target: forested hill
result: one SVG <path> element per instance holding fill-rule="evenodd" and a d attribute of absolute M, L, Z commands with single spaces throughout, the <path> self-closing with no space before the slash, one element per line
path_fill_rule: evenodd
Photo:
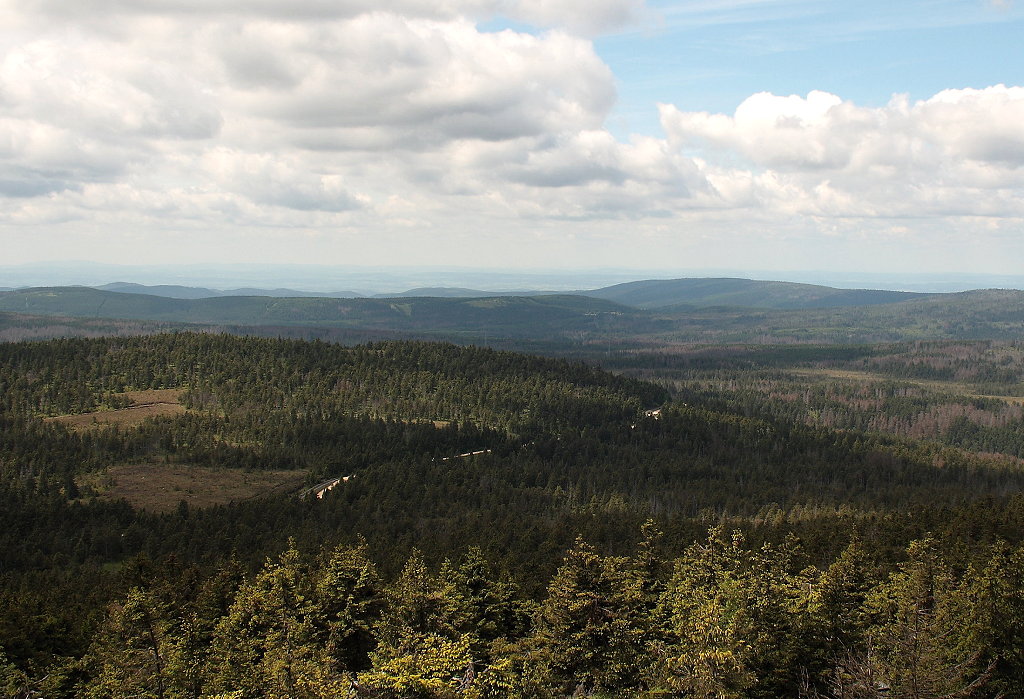
<path fill-rule="evenodd" d="M 822 308 L 884 304 L 926 297 L 930 294 L 868 289 L 845 289 L 809 284 L 739 278 L 685 278 L 636 281 L 590 290 L 578 290 L 572 294 L 608 300 L 627 306 L 648 309 L 680 305 L 786 309 Z M 558 292 L 522 289 L 517 291 L 488 291 L 457 287 L 421 287 L 393 293 L 361 294 L 349 291 L 331 293 L 298 291 L 289 289 L 237 289 L 222 291 L 205 288 L 162 285 L 151 286 L 123 283 L 113 283 L 97 287 L 101 290 L 191 299 L 231 296 L 309 297 L 353 298 L 363 296 L 378 298 L 439 297 L 482 298 L 496 296 L 525 296 L 558 295 Z"/>
<path fill-rule="evenodd" d="M 46 415 L 86 412 L 110 406 L 111 394 L 138 389 L 182 388 L 187 405 L 216 403 L 218 411 L 268 412 L 291 411 L 339 414 L 373 414 L 405 420 L 464 420 L 514 432 L 526 429 L 542 416 L 547 430 L 576 411 L 543 405 L 546 400 L 568 400 L 577 406 L 589 403 L 613 407 L 616 415 L 628 415 L 666 400 L 665 390 L 646 382 L 619 377 L 583 364 L 481 348 L 417 342 L 389 342 L 351 347 L 326 343 L 236 337 L 225 335 L 178 333 L 135 338 L 66 339 L 40 343 L 0 343 L 0 405 L 8 415 Z"/>
<path fill-rule="evenodd" d="M 890 687 L 907 687 L 907 667 L 949 695 L 973 687 L 984 696 L 1011 696 L 1024 667 L 1019 654 L 1024 617 L 1024 472 L 1018 459 L 854 430 L 812 426 L 697 390 L 674 402 L 663 387 L 570 362 L 440 343 L 388 342 L 351 347 L 316 342 L 180 333 L 154 336 L 0 343 L 0 692 L 73 696 L 490 697 L 640 696 L 835 697 L 835 682 L 883 677 Z M 227 481 L 255 482 L 270 472 L 298 475 L 298 483 L 212 504 L 190 505 L 194 494 Z M 301 485 L 344 476 L 322 499 L 298 496 Z"/>
<path fill-rule="evenodd" d="M 132 319 L 153 322 L 202 324 L 325 327 L 441 334 L 457 337 L 461 333 L 491 333 L 506 337 L 568 337 L 601 329 L 614 329 L 618 332 L 648 332 L 658 327 L 655 321 L 641 313 L 608 301 L 575 296 L 500 297 L 488 298 L 435 298 L 425 297 L 392 299 L 278 298 L 257 296 L 186 299 L 102 291 L 86 287 L 29 288 L 0 294 L 0 311 L 32 315 L 68 316 L 81 318 Z"/>
<path fill-rule="evenodd" d="M 651 347 L 682 342 L 708 344 L 871 343 L 915 340 L 1014 340 L 1024 334 L 1024 291 L 990 290 L 893 298 L 882 304 L 795 309 L 681 305 L 641 309 L 602 299 L 571 295 L 493 296 L 470 298 L 409 297 L 341 299 L 335 298 L 277 298 L 264 296 L 179 299 L 139 294 L 106 292 L 84 287 L 59 287 L 0 292 L 0 338 L 19 339 L 105 333 L 128 334 L 193 327 L 233 333 L 330 339 L 353 342 L 381 339 L 433 339 L 476 344 L 500 343 L 503 347 L 555 353 L 586 350 L 588 346 Z M 884 295 L 896 292 L 864 292 Z"/>
<path fill-rule="evenodd" d="M 671 329 L 655 336 L 671 341 L 710 344 L 744 343 L 753 344 L 799 343 L 810 344 L 866 344 L 923 340 L 1016 340 L 1024 336 L 1024 291 L 992 289 L 924 296 L 912 300 L 874 305 L 789 310 L 718 307 L 699 308 L 689 305 L 653 309 L 651 313 Z"/>
<path fill-rule="evenodd" d="M 628 306 L 649 309 L 683 305 L 700 306 L 725 306 L 768 309 L 804 309 L 878 305 L 923 298 L 930 295 L 909 292 L 862 289 L 841 289 L 824 286 L 787 282 L 754 280 L 737 278 L 685 278 L 670 280 L 652 280 L 629 282 L 581 293 L 590 297 L 605 299 Z"/>
<path fill-rule="evenodd" d="M 291 298 L 308 297 L 343 298 L 355 298 L 363 295 L 353 291 L 321 292 L 311 292 L 285 288 L 264 289 L 260 288 L 239 288 L 224 290 L 176 285 L 146 285 L 123 282 L 115 282 L 96 287 L 98 290 L 125 293 L 142 294 L 181 299 L 195 299 L 228 296 L 261 296 Z"/>

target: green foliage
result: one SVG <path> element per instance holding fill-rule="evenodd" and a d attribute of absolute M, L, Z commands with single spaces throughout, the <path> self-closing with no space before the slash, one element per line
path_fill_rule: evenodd
<path fill-rule="evenodd" d="M 640 677 L 637 670 L 643 663 L 650 622 L 645 612 L 642 580 L 626 557 L 600 557 L 593 547 L 578 539 L 549 585 L 547 596 L 538 609 L 534 640 L 545 683 L 565 694 L 594 693 L 621 693 L 639 688 Z"/>
<path fill-rule="evenodd" d="M 671 561 L 654 551 L 658 537 L 648 524 L 633 556 L 602 555 L 581 539 L 565 554 L 531 620 L 522 613 L 529 603 L 493 574 L 480 550 L 468 550 L 461 563 L 432 569 L 417 550 L 390 584 L 380 582 L 365 542 L 307 558 L 292 546 L 240 584 L 233 563 L 201 579 L 182 569 L 173 583 L 170 570 L 139 565 L 131 579 L 151 578 L 157 587 L 131 587 L 120 601 L 111 605 L 77 671 L 65 662 L 37 683 L 55 696 L 410 697 L 503 697 L 507 696 L 866 697 L 1013 696 L 1020 687 L 1020 636 L 1024 614 L 1020 584 L 1022 549 L 999 544 L 972 565 L 957 571 L 930 538 L 911 543 L 905 560 L 883 577 L 855 539 L 826 570 L 801 566 L 802 552 L 795 542 L 750 548 L 738 532 L 726 538 L 719 527 Z M 33 679 L 1 656 L 0 667 L 8 687 L 29 686 Z"/>
<path fill-rule="evenodd" d="M 989 676 L 991 689 L 1008 697 L 1019 690 L 1024 676 L 1024 626 L 1019 622 L 1024 616 L 1024 548 L 1008 546 L 1005 542 L 998 542 L 991 547 L 988 558 L 972 565 L 965 574 L 963 584 L 958 590 L 958 604 L 969 609 L 969 616 L 956 632 L 962 651 L 970 654 L 974 661 L 968 672 L 971 677 Z"/>
<path fill-rule="evenodd" d="M 384 602 L 379 578 L 374 564 L 369 558 L 365 541 L 354 547 L 338 547 L 326 554 L 313 575 L 313 608 L 310 612 L 315 628 L 314 641 L 325 649 L 335 671 L 351 672 L 364 669 L 368 653 L 374 648 L 376 642 L 373 633 L 374 622 L 379 616 Z"/>
<path fill-rule="evenodd" d="M 0 691 L 6 696 L 13 696 L 22 691 L 24 691 L 28 683 L 28 678 L 25 673 L 18 669 L 14 664 L 9 662 L 3 650 L 3 646 L 0 646 Z"/>
<path fill-rule="evenodd" d="M 923 697 L 966 696 L 987 683 L 990 671 L 975 672 L 981 648 L 970 649 L 958 642 L 958 637 L 969 625 L 973 616 L 972 601 L 958 594 L 958 583 L 937 552 L 934 541 L 926 539 L 912 543 L 908 550 L 909 560 L 890 576 L 889 580 L 873 590 L 866 604 L 869 613 L 874 617 L 870 635 L 871 655 L 865 655 L 863 665 L 888 688 L 893 696 L 918 698 Z"/>
<path fill-rule="evenodd" d="M 310 576 L 296 549 L 290 547 L 277 562 L 268 561 L 254 579 L 240 588 L 226 616 L 220 620 L 214 632 L 211 662 L 216 677 L 214 688 L 220 690 L 240 690 L 243 696 L 294 696 L 309 678 L 318 674 L 322 659 L 311 643 L 313 632 L 309 613 L 311 602 Z"/>
<path fill-rule="evenodd" d="M 133 587 L 122 603 L 113 605 L 105 623 L 97 634 L 87 660 L 94 667 L 92 671 L 93 679 L 86 685 L 85 696 L 96 697 L 140 696 L 161 698 L 181 695 L 173 689 L 171 679 L 175 666 L 181 663 L 179 639 L 174 632 L 166 604 L 155 594 Z"/>
<path fill-rule="evenodd" d="M 352 348 L 314 342 L 183 334 L 0 345 L 0 629 L 2 681 L 53 696 L 531 696 L 853 696 L 885 685 L 907 697 L 925 691 L 1014 696 L 1021 684 L 1024 570 L 1024 472 L 1014 460 L 976 454 L 853 423 L 877 408 L 877 420 L 971 408 L 970 421 L 1006 419 L 988 428 L 1014 430 L 1010 404 L 993 398 L 939 397 L 896 382 L 808 389 L 779 369 L 797 362 L 868 363 L 921 374 L 912 359 L 942 355 L 940 347 L 733 350 L 673 378 L 688 382 L 674 403 L 655 385 L 574 363 L 443 344 L 386 342 Z M 353 476 L 319 500 L 282 492 L 244 502 L 157 515 L 95 497 L 95 485 L 109 466 L 141 462 L 156 470 L 166 462 L 244 469 L 301 467 L 315 476 Z M 69 430 L 44 415 L 119 407 L 125 389 L 180 388 L 189 412 L 127 428 Z M 993 366 L 1014 368 L 1015 346 L 971 347 Z M 869 401 L 841 419 L 837 406 Z"/>
<path fill-rule="evenodd" d="M 676 561 L 674 573 L 663 596 L 662 605 L 670 632 L 658 651 L 660 662 L 658 684 L 665 689 L 700 697 L 772 696 L 793 685 L 799 606 L 799 581 L 789 574 L 790 552 L 766 546 L 757 553 L 744 548 L 738 531 L 727 541 L 719 530 L 713 530 L 706 543 L 692 545 L 684 557 Z"/>
<path fill-rule="evenodd" d="M 870 593 L 879 583 L 877 569 L 860 539 L 855 539 L 823 572 L 808 597 L 808 622 L 804 642 L 816 663 L 808 663 L 808 680 L 818 687 L 826 686 L 837 664 L 847 657 L 850 649 L 865 646 L 869 620 L 865 605 Z"/>
<path fill-rule="evenodd" d="M 438 633 L 413 633 L 402 639 L 400 647 L 390 647 L 382 648 L 372 654 L 373 669 L 359 675 L 359 684 L 374 693 L 388 697 L 421 697 L 444 698 L 458 696 L 472 678 L 472 663 L 469 650 L 470 640 L 467 635 L 453 640 Z"/>

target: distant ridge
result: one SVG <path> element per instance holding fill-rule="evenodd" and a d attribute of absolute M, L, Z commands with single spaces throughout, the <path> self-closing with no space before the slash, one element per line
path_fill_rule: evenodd
<path fill-rule="evenodd" d="M 569 294 L 604 300 L 639 309 L 668 309 L 678 306 L 704 307 L 715 306 L 761 309 L 790 310 L 882 305 L 929 297 L 933 294 L 900 291 L 861 289 L 843 289 L 803 283 L 754 280 L 741 278 L 681 278 L 683 279 L 634 281 L 596 289 L 566 292 L 528 290 L 489 291 L 459 287 L 420 287 L 398 292 L 377 293 L 369 296 L 353 291 L 314 292 L 283 288 L 267 289 L 250 287 L 226 290 L 174 285 L 147 285 L 118 282 L 92 288 L 120 293 L 143 294 L 167 298 L 194 300 L 231 297 L 308 298 L 373 298 L 377 299 L 416 298 L 457 299 L 545 296 Z"/>
<path fill-rule="evenodd" d="M 415 298 L 452 299 L 480 299 L 490 296 L 539 296 L 548 292 L 525 291 L 517 292 L 486 292 L 475 289 L 463 289 L 459 287 L 422 287 L 418 289 L 411 289 L 407 292 L 398 292 L 394 294 L 374 294 L 373 299 L 404 299 Z"/>
<path fill-rule="evenodd" d="M 605 300 L 572 295 L 504 296 L 477 298 L 442 298 L 420 297 L 386 299 L 366 298 L 314 298 L 243 296 L 185 299 L 107 291 L 86 287 L 42 287 L 0 293 L 0 312 L 112 319 L 132 319 L 166 323 L 190 323 L 212 325 L 268 325 L 349 328 L 458 334 L 462 332 L 499 332 L 510 337 L 549 333 L 560 334 L 618 327 L 626 330 L 650 330 L 650 321 L 642 312 Z"/>
<path fill-rule="evenodd" d="M 107 291 L 121 293 L 144 294 L 168 298 L 183 299 L 196 299 L 243 296 L 256 296 L 282 298 L 356 298 L 363 296 L 355 291 L 324 292 L 312 292 L 281 288 L 272 289 L 250 288 L 242 288 L 227 290 L 219 290 L 202 287 L 195 287 L 175 285 L 147 285 L 125 282 L 116 282 L 92 288 Z"/>
<path fill-rule="evenodd" d="M 1024 336 L 1024 291 L 994 289 L 929 295 L 881 291 L 832 289 L 810 285 L 760 284 L 747 280 L 724 280 L 725 286 L 710 284 L 688 297 L 678 293 L 646 298 L 611 287 L 617 297 L 636 303 L 669 303 L 683 297 L 691 302 L 645 309 L 584 295 L 558 295 L 461 297 L 319 298 L 248 296 L 183 299 L 100 290 L 88 287 L 31 288 L 0 292 L 0 313 L 18 314 L 27 320 L 0 317 L 0 331 L 24 325 L 38 336 L 45 330 L 44 316 L 83 319 L 90 323 L 111 320 L 176 326 L 190 324 L 227 332 L 272 332 L 283 336 L 338 337 L 355 333 L 363 337 L 386 335 L 466 341 L 529 340 L 534 348 L 558 343 L 579 346 L 598 341 L 611 353 L 613 342 L 638 343 L 654 346 L 664 343 L 870 343 L 918 340 L 1018 340 Z M 722 289 L 736 291 L 736 281 L 749 283 L 748 292 L 763 296 L 745 301 L 763 307 L 739 306 L 739 294 L 726 295 Z M 632 292 L 671 289 L 671 284 L 641 284 L 626 288 Z M 66 335 L 62 320 L 53 332 Z M 95 326 L 83 330 L 95 334 Z"/>
<path fill-rule="evenodd" d="M 595 298 L 599 298 L 642 309 L 668 308 L 674 306 L 725 306 L 764 309 L 788 310 L 881 305 L 930 297 L 931 294 L 897 291 L 858 289 L 849 290 L 801 283 L 753 280 L 737 278 L 686 278 L 670 280 L 649 280 L 623 283 L 591 291 L 577 292 Z"/>

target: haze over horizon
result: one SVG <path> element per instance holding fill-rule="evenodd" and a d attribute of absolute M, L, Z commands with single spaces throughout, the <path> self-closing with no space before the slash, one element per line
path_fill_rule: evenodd
<path fill-rule="evenodd" d="M 63 260 L 142 265 L 323 265 L 573 271 L 705 271 L 764 278 L 766 270 L 821 270 L 776 274 L 775 279 L 821 282 L 858 279 L 1013 278 L 1024 268 L 1024 8 L 1011 0 L 918 0 L 902 3 L 789 0 L 565 0 L 480 0 L 363 2 L 196 0 L 0 2 L 0 265 L 55 264 Z"/>
<path fill-rule="evenodd" d="M 933 293 L 946 293 L 989 288 L 1024 289 L 1024 274 L 923 273 L 919 274 L 850 272 L 844 273 L 810 270 L 744 270 L 724 268 L 695 270 L 633 269 L 619 268 L 531 269 L 428 266 L 281 265 L 262 264 L 132 265 L 106 264 L 76 261 L 58 261 L 0 266 L 0 289 L 75 285 L 99 287 L 119 282 L 149 286 L 164 285 L 213 289 L 223 291 L 243 289 L 274 290 L 286 289 L 303 292 L 352 292 L 362 295 L 401 293 L 424 288 L 472 289 L 488 292 L 566 292 L 592 290 L 628 282 L 693 278 L 735 278 L 800 283 L 847 289 L 879 289 Z"/>

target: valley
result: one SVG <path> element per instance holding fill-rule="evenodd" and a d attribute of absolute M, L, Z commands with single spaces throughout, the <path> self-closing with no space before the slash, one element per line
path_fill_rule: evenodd
<path fill-rule="evenodd" d="M 897 673 L 907 660 L 902 612 L 932 594 L 938 606 L 922 637 L 933 655 L 914 668 L 952 692 L 973 686 L 985 697 L 1016 686 L 1024 552 L 1024 345 L 1004 337 L 1014 310 L 988 313 L 989 296 L 968 296 L 821 309 L 785 310 L 708 307 L 673 316 L 586 298 L 552 296 L 377 300 L 397 322 L 363 308 L 340 320 L 318 320 L 309 307 L 286 325 L 216 325 L 164 319 L 74 317 L 74 304 L 49 307 L 58 317 L 7 315 L 8 328 L 57 329 L 55 339 L 0 343 L 0 653 L 0 680 L 54 696 L 119 695 L 161 687 L 180 694 L 240 691 L 242 696 L 463 696 L 533 696 L 673 694 L 688 686 L 727 696 L 827 696 L 844 672 Z M 734 337 L 728 327 L 763 322 L 762 337 L 809 318 L 916 318 L 910 308 L 960 313 L 982 337 L 922 340 L 900 330 L 893 342 L 689 342 L 680 328 L 701 319 L 701 337 Z M 727 654 L 734 666 L 693 675 L 693 653 Z M 97 323 L 124 324 L 125 334 L 91 337 Z M 283 303 L 290 313 L 310 299 L 254 300 L 243 304 Z M 594 600 L 605 612 L 595 619 L 577 599 Z M 63 292 L 50 290 L 35 296 L 64 305 Z M 145 660 L 156 653 L 170 660 L 160 669 Z"/>

